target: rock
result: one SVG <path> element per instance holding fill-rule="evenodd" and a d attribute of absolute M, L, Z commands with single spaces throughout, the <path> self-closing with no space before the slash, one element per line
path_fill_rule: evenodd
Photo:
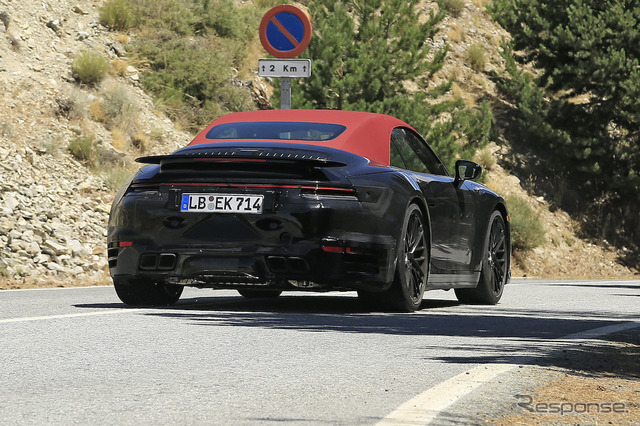
<path fill-rule="evenodd" d="M 50 239 L 44 242 L 43 245 L 44 248 L 51 250 L 52 254 L 56 255 L 60 255 L 69 253 L 70 251 L 67 247 L 57 242 Z"/>
<path fill-rule="evenodd" d="M 9 28 L 9 25 L 11 20 L 9 15 L 8 12 L 4 11 L 0 12 L 0 21 L 3 25 L 3 32 L 7 32 Z"/>
<path fill-rule="evenodd" d="M 73 12 L 81 15 L 86 15 L 90 12 L 87 12 L 84 8 L 84 6 L 76 5 L 75 5 L 73 9 Z"/>
<path fill-rule="evenodd" d="M 91 253 L 89 249 L 83 245 L 80 241 L 76 240 L 71 240 L 69 244 L 70 245 L 73 256 L 82 257 L 87 256 Z"/>
<path fill-rule="evenodd" d="M 33 241 L 28 243 L 27 242 L 25 249 L 26 253 L 32 256 L 39 255 L 41 251 L 39 244 Z"/>
<path fill-rule="evenodd" d="M 119 41 L 112 41 L 109 45 L 112 51 L 119 57 L 125 57 L 127 54 L 126 50 Z"/>
<path fill-rule="evenodd" d="M 8 209 L 10 214 L 20 205 L 20 201 L 9 193 L 5 194 L 4 207 Z"/>
<path fill-rule="evenodd" d="M 47 27 L 54 31 L 57 35 L 61 35 L 61 24 L 60 20 L 56 19 L 52 19 L 54 20 L 49 20 L 46 24 Z"/>
<path fill-rule="evenodd" d="M 67 272 L 65 268 L 62 266 L 54 262 L 50 262 L 46 264 L 46 267 L 50 270 L 58 272 Z"/>

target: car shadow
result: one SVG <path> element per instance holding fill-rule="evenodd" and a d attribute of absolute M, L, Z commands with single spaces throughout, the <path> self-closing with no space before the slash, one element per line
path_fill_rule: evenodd
<path fill-rule="evenodd" d="M 193 297 L 180 300 L 175 306 L 163 308 L 136 308 L 117 303 L 95 304 L 77 304 L 76 308 L 97 309 L 134 309 L 143 315 L 183 322 L 186 326 L 233 327 L 275 329 L 324 333 L 330 332 L 403 336 L 423 336 L 427 338 L 418 348 L 429 354 L 429 359 L 458 364 L 508 363 L 561 365 L 563 357 L 549 358 L 549 354 L 578 346 L 577 350 L 598 351 L 601 345 L 605 345 L 606 336 L 591 341 L 582 348 L 578 337 L 566 342 L 562 337 L 598 328 L 638 320 L 630 316 L 604 312 L 584 318 L 584 312 L 509 309 L 508 305 L 486 306 L 463 305 L 453 300 L 425 299 L 417 313 L 370 312 L 364 309 L 355 295 L 285 294 L 277 298 L 261 299 L 246 299 L 240 296 L 204 297 Z M 446 346 L 438 336 L 472 338 L 461 346 Z M 609 373 L 608 365 L 592 365 L 592 370 L 601 373 Z M 495 345 L 495 337 L 502 340 L 500 345 Z"/>

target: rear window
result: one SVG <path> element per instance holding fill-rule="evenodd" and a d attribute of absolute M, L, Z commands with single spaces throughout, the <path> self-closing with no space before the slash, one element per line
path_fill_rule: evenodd
<path fill-rule="evenodd" d="M 242 122 L 238 123 L 226 123 L 215 126 L 208 131 L 206 135 L 206 139 L 250 139 L 292 140 L 309 141 L 327 141 L 335 138 L 346 130 L 346 126 L 336 124 L 322 123 L 292 122 Z"/>

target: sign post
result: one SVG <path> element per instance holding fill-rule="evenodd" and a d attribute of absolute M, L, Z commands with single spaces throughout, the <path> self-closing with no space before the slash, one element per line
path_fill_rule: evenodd
<path fill-rule="evenodd" d="M 307 59 L 289 59 L 295 57 L 305 50 L 311 38 L 312 31 L 310 19 L 303 10 L 291 5 L 279 5 L 269 10 L 261 20 L 260 29 L 260 41 L 267 52 L 279 59 L 259 59 L 258 75 L 264 77 L 281 77 L 281 109 L 291 109 L 291 78 L 302 78 L 311 76 L 311 61 Z"/>

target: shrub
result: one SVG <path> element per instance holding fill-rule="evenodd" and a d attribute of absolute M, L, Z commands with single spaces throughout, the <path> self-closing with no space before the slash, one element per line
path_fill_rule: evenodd
<path fill-rule="evenodd" d="M 122 187 L 129 178 L 133 172 L 128 167 L 121 165 L 111 166 L 104 169 L 101 173 L 105 184 L 108 188 L 114 191 Z"/>
<path fill-rule="evenodd" d="M 523 199 L 515 196 L 508 196 L 506 201 L 509 212 L 511 228 L 512 246 L 514 250 L 525 251 L 529 251 L 543 244 L 545 240 L 545 232 L 539 216 Z"/>
<path fill-rule="evenodd" d="M 441 4 L 441 8 L 443 5 L 445 10 L 446 9 L 452 16 L 456 17 L 460 16 L 460 15 L 464 9 L 464 0 L 443 0 Z"/>
<path fill-rule="evenodd" d="M 126 132 L 131 133 L 135 131 L 139 108 L 129 89 L 123 84 L 114 83 L 105 86 L 103 90 L 103 100 L 102 104 L 106 118 L 106 122 L 112 126 L 117 127 Z"/>
<path fill-rule="evenodd" d="M 476 153 L 476 160 L 483 168 L 483 169 L 488 171 L 493 169 L 496 164 L 496 160 L 490 149 L 486 147 Z"/>
<path fill-rule="evenodd" d="M 114 30 L 122 31 L 126 31 L 135 25 L 137 20 L 133 12 L 129 6 L 127 0 L 109 0 L 100 8 L 100 22 Z"/>
<path fill-rule="evenodd" d="M 476 43 L 476 44 L 471 45 L 467 53 L 467 61 L 469 65 L 474 71 L 479 72 L 483 71 L 486 63 L 484 49 L 481 44 Z"/>
<path fill-rule="evenodd" d="M 95 161 L 96 154 L 95 149 L 93 145 L 93 138 L 85 135 L 82 135 L 77 137 L 70 141 L 68 148 L 72 156 L 78 160 L 84 163 L 89 165 L 93 165 Z"/>
<path fill-rule="evenodd" d="M 103 57 L 100 53 L 94 50 L 84 50 L 75 56 L 72 65 L 72 71 L 76 79 L 86 84 L 94 84 L 102 80 L 106 74 L 109 67 L 109 63 L 107 59 Z"/>

